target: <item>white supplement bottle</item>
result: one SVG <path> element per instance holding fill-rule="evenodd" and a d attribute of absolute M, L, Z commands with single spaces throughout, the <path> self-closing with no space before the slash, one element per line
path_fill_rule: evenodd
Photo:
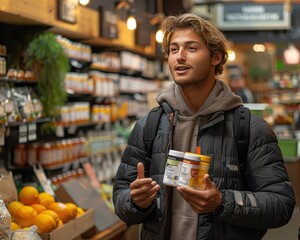
<path fill-rule="evenodd" d="M 170 150 L 169 153 L 166 163 L 163 181 L 164 184 L 176 187 L 178 184 L 179 177 L 182 163 L 184 155 L 184 152 L 176 151 L 174 150 Z"/>

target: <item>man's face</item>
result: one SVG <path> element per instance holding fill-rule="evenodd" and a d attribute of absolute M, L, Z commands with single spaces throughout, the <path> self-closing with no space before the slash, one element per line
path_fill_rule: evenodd
<path fill-rule="evenodd" d="M 210 54 L 209 50 L 206 46 L 202 38 L 195 33 L 190 27 L 186 29 L 180 29 L 175 32 L 170 40 L 168 61 L 169 67 L 174 80 L 177 84 L 183 87 L 194 85 L 201 85 L 210 79 L 214 77 L 215 64 L 213 64 Z"/>

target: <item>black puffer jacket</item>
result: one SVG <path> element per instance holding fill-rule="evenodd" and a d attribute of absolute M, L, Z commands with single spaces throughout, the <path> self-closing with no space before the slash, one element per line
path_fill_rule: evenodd
<path fill-rule="evenodd" d="M 234 240 L 261 239 L 267 229 L 281 226 L 287 223 L 291 218 L 295 203 L 294 193 L 288 178 L 281 153 L 275 136 L 273 132 L 265 121 L 251 115 L 250 132 L 250 141 L 248 151 L 246 176 L 249 189 L 244 189 L 241 180 L 236 147 L 233 130 L 233 111 L 224 112 L 220 111 L 212 115 L 210 119 L 199 131 L 197 140 L 203 154 L 212 156 L 210 175 L 212 179 L 217 185 L 223 196 L 222 207 L 216 212 L 198 216 L 198 240 L 229 239 Z M 146 121 L 146 117 L 139 120 L 135 126 L 129 139 L 128 144 L 124 152 L 114 185 L 113 199 L 117 215 L 129 225 L 143 223 L 141 239 L 167 239 L 170 221 L 169 216 L 170 196 L 172 189 L 162 183 L 166 159 L 170 144 L 172 133 L 171 123 L 168 116 L 164 115 L 161 119 L 158 132 L 153 146 L 152 159 L 145 158 L 145 151 L 143 141 L 143 130 Z M 145 175 L 150 177 L 160 185 L 161 189 L 158 194 L 157 200 L 147 209 L 138 209 L 131 200 L 129 184 L 137 178 L 136 164 L 140 161 L 145 164 Z M 216 164 L 218 160 L 220 164 Z"/>

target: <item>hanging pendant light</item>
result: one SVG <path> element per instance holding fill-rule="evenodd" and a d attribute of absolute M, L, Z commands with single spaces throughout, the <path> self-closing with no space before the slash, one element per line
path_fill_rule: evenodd
<path fill-rule="evenodd" d="M 127 19 L 127 28 L 130 30 L 135 30 L 137 26 L 137 24 L 136 20 L 133 15 L 129 15 L 129 17 Z"/>
<path fill-rule="evenodd" d="M 158 29 L 155 36 L 156 42 L 161 43 L 163 42 L 164 31 L 163 33 L 162 29 Z"/>
<path fill-rule="evenodd" d="M 89 3 L 89 0 L 79 0 L 79 4 L 85 6 Z"/>

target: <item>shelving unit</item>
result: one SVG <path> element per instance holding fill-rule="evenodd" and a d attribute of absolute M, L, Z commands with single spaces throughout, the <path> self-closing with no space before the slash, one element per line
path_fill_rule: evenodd
<path fill-rule="evenodd" d="M 82 167 L 87 162 L 93 165 L 96 172 L 100 171 L 97 177 L 99 181 L 112 182 L 125 140 L 118 136 L 119 132 L 116 128 L 120 125 L 127 128 L 129 122 L 137 118 L 148 109 L 147 102 L 147 96 L 149 89 L 156 90 L 160 80 L 164 79 L 162 60 L 155 53 L 155 43 L 154 36 L 151 36 L 151 46 L 134 46 L 135 37 L 133 32 L 129 32 L 122 21 L 118 22 L 120 30 L 118 39 L 104 39 L 99 36 L 99 12 L 78 6 L 78 19 L 73 25 L 63 23 L 56 19 L 56 1 L 44 1 L 37 3 L 33 0 L 25 2 L 20 1 L 13 6 L 7 2 L 2 3 L 0 14 L 0 28 L 4 29 L 3 34 L 0 38 L 0 45 L 4 35 L 8 36 L 7 42 L 11 42 L 15 39 L 21 40 L 20 47 L 26 46 L 28 39 L 23 39 L 29 32 L 33 35 L 46 29 L 51 32 L 56 33 L 71 39 L 76 43 L 86 44 L 96 53 L 110 52 L 121 54 L 125 52 L 147 60 L 153 65 L 158 65 L 159 67 L 145 71 L 123 67 L 115 69 L 109 67 L 99 68 L 92 68 L 93 59 L 69 58 L 72 73 L 82 73 L 89 74 L 89 71 L 96 71 L 103 75 L 110 81 L 114 83 L 115 92 L 108 96 L 93 92 L 76 91 L 76 89 L 67 89 L 67 103 L 72 104 L 80 102 L 85 102 L 89 104 L 89 118 L 84 121 L 64 122 L 59 119 L 44 118 L 31 122 L 10 123 L 1 125 L 5 128 L 5 141 L 0 162 L 4 162 L 7 169 L 16 174 L 17 184 L 21 176 L 25 177 L 22 181 L 37 181 L 30 178 L 34 175 L 31 165 L 16 166 L 13 161 L 15 147 L 20 144 L 27 146 L 34 144 L 41 145 L 45 143 L 49 144 L 56 149 L 59 142 L 77 138 L 86 138 L 86 154 L 70 161 L 63 161 L 43 167 L 48 178 L 52 179 Z M 92 239 L 128 239 L 129 228 L 119 220 L 116 224 L 103 231 L 91 233 Z M 100 118 L 93 118 L 93 107 L 100 105 L 111 106 L 111 112 L 117 113 L 108 120 L 104 121 Z M 10 87 L 14 86 L 35 88 L 39 81 L 23 81 L 15 79 L 4 79 L 3 82 L 8 82 Z M 56 131 L 46 134 L 41 131 L 42 127 L 51 123 Z M 32 124 L 36 126 L 35 138 L 28 130 Z M 127 114 L 128 109 L 133 109 L 137 107 L 137 111 Z M 133 87 L 140 85 L 139 89 L 128 89 L 129 84 Z M 25 135 L 26 140 L 19 141 L 20 135 Z M 20 131 L 24 128 L 28 129 L 26 134 Z M 13 55 L 3 56 L 10 60 Z M 127 60 L 130 68 L 133 62 Z M 149 75 L 149 73 L 159 73 L 159 75 Z M 9 49 L 17 50 L 17 46 Z M 104 168 L 109 174 L 103 173 Z M 31 13 L 38 12 L 38 16 Z M 8 64 L 7 69 L 12 68 Z M 131 104 L 136 104 L 133 108 Z M 82 19 L 83 14 L 86 18 Z"/>

